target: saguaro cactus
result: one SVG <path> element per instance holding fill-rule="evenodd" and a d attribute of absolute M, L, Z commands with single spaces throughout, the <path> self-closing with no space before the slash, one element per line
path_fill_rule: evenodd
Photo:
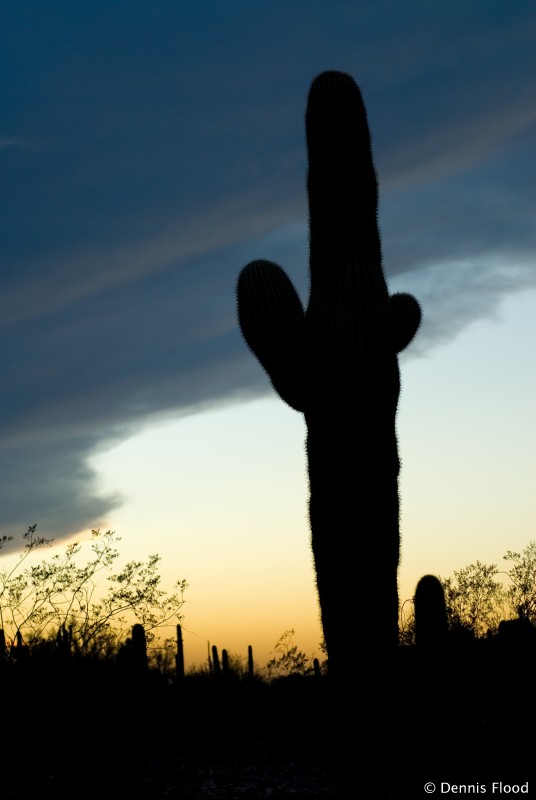
<path fill-rule="evenodd" d="M 397 354 L 413 339 L 420 322 L 420 306 L 410 294 L 389 295 L 381 263 L 381 249 L 377 218 L 378 191 L 365 106 L 355 81 L 346 73 L 324 72 L 313 81 L 309 94 L 306 115 L 310 241 L 310 298 L 305 312 L 293 285 L 280 266 L 268 261 L 253 261 L 240 272 L 237 289 L 239 323 L 245 339 L 268 374 L 277 393 L 293 408 L 304 413 L 306 423 L 312 543 L 322 620 L 331 672 L 339 669 L 346 627 L 359 618 L 362 639 L 375 648 L 396 645 L 398 633 L 398 601 L 397 574 L 399 555 L 398 459 L 395 420 L 400 387 Z"/>
<path fill-rule="evenodd" d="M 179 623 L 176 627 L 176 632 L 177 652 L 175 657 L 176 669 L 176 677 L 177 681 L 182 681 L 185 677 L 184 654 L 182 631 L 182 627 Z"/>
<path fill-rule="evenodd" d="M 249 680 L 252 680 L 254 676 L 254 668 L 253 653 L 252 646 L 248 644 L 248 659 L 247 676 Z"/>
<path fill-rule="evenodd" d="M 221 671 L 219 657 L 218 653 L 217 646 L 213 645 L 212 648 L 212 653 L 213 675 L 217 678 L 221 678 Z"/>
<path fill-rule="evenodd" d="M 148 664 L 147 659 L 147 647 L 145 630 L 142 624 L 137 623 L 132 626 L 131 637 L 131 646 L 130 650 L 131 654 L 131 664 L 133 669 L 141 672 L 147 669 Z"/>
<path fill-rule="evenodd" d="M 4 662 L 7 658 L 8 654 L 4 630 L 0 628 L 0 663 Z"/>
<path fill-rule="evenodd" d="M 425 575 L 419 581 L 417 585 L 414 598 L 415 612 L 415 642 L 418 647 L 433 651 L 440 645 L 444 643 L 447 633 L 447 614 L 444 590 L 440 580 L 435 575 Z"/>

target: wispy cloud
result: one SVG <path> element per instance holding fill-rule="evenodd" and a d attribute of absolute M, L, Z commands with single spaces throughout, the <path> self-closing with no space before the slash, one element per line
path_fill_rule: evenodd
<path fill-rule="evenodd" d="M 26 150 L 37 150 L 42 148 L 43 146 L 42 142 L 34 141 L 16 137 L 4 135 L 5 136 L 0 135 L 0 149 L 11 148 L 18 148 Z"/>
<path fill-rule="evenodd" d="M 417 272 L 404 274 L 391 281 L 391 291 L 411 291 L 419 300 L 424 313 L 420 332 L 403 358 L 432 356 L 437 347 L 448 343 L 458 336 L 468 325 L 479 319 L 498 319 L 501 302 L 507 295 L 536 288 L 536 275 L 533 262 L 519 261 L 516 254 L 497 253 L 483 257 L 435 263 Z"/>

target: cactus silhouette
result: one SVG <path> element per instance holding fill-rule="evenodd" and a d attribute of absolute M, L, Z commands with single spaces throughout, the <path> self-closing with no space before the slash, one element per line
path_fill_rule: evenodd
<path fill-rule="evenodd" d="M 316 578 L 330 673 L 340 670 L 343 642 L 358 609 L 362 638 L 376 649 L 395 646 L 398 637 L 399 469 L 395 421 L 400 385 L 397 354 L 410 343 L 420 323 L 420 306 L 410 294 L 389 294 L 381 263 L 381 248 L 377 218 L 378 190 L 366 113 L 360 90 L 351 76 L 336 71 L 319 74 L 310 87 L 306 113 L 310 254 L 310 296 L 305 312 L 292 283 L 280 266 L 265 260 L 250 262 L 240 273 L 237 286 L 238 318 L 244 338 L 268 374 L 276 391 L 287 404 L 304 414 L 307 428 L 307 450 L 310 496 L 309 511 Z"/>
<path fill-rule="evenodd" d="M 64 622 L 58 629 L 56 637 L 56 648 L 59 656 L 64 659 L 68 659 L 71 655 L 72 641 L 72 626 L 66 627 Z"/>
<path fill-rule="evenodd" d="M 249 680 L 252 680 L 254 676 L 254 668 L 253 653 L 252 646 L 248 644 L 248 657 L 247 676 Z"/>
<path fill-rule="evenodd" d="M 447 616 L 446 605 L 443 587 L 440 580 L 435 575 L 425 575 L 419 581 L 417 585 L 414 598 L 415 612 L 415 642 L 418 647 L 433 650 L 444 642 L 447 632 Z"/>
<path fill-rule="evenodd" d="M 226 649 L 222 649 L 222 661 L 221 665 L 222 677 L 228 678 L 230 673 L 230 669 L 228 652 Z"/>
<path fill-rule="evenodd" d="M 176 677 L 177 681 L 182 681 L 185 677 L 184 654 L 182 631 L 182 627 L 179 623 L 176 627 L 176 632 L 177 652 L 175 657 L 176 669 Z"/>
<path fill-rule="evenodd" d="M 213 645 L 212 648 L 212 655 L 213 673 L 214 677 L 219 678 L 221 675 L 221 671 L 219 658 L 217 646 Z"/>
<path fill-rule="evenodd" d="M 5 637 L 5 633 L 3 629 L 0 629 L 0 663 L 6 660 L 8 655 L 8 651 Z"/>

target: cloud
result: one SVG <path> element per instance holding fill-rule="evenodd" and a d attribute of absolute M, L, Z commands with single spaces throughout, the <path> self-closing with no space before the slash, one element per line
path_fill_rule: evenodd
<path fill-rule="evenodd" d="M 19 145 L 22 143 L 17 140 L 18 139 L 7 137 L 1 137 L 0 135 L 0 149 Z"/>
<path fill-rule="evenodd" d="M 0 314 L 4 324 L 14 324 L 55 313 L 62 309 L 129 285 L 135 285 L 153 276 L 195 261 L 200 257 L 221 250 L 279 226 L 296 213 L 291 200 L 274 198 L 270 188 L 264 186 L 262 191 L 245 191 L 215 207 L 209 206 L 195 215 L 182 217 L 180 213 L 171 225 L 152 225 L 149 233 L 141 234 L 134 229 L 130 236 L 106 237 L 97 242 L 88 242 L 83 238 L 74 244 L 62 245 L 57 250 L 19 264 L 19 268 L 6 285 L 0 299 Z M 284 194 L 283 187 L 279 187 L 279 193 Z"/>
<path fill-rule="evenodd" d="M 527 97 L 516 96 L 506 109 L 502 106 L 470 114 L 462 114 L 460 119 L 448 118 L 445 125 L 437 125 L 410 141 L 392 142 L 383 164 L 384 185 L 391 189 L 416 185 L 449 178 L 482 163 L 491 161 L 513 142 L 518 140 L 526 133 L 531 134 L 536 124 L 536 111 Z"/>
<path fill-rule="evenodd" d="M 361 83 L 369 114 L 380 187 L 380 212 L 385 268 L 392 290 L 413 291 L 424 308 L 423 328 L 406 357 L 424 356 L 451 339 L 474 320 L 495 313 L 504 294 L 534 286 L 534 192 L 530 179 L 535 119 L 530 65 L 535 16 L 518 6 L 500 16 L 475 14 L 465 4 L 427 14 L 425 7 L 380 3 L 364 14 L 354 2 L 338 4 L 340 17 L 327 4 L 312 2 L 305 19 L 299 5 L 278 4 L 278 13 L 262 13 L 240 2 L 234 11 L 155 7 L 117 3 L 104 21 L 98 5 L 78 12 L 72 4 L 59 4 L 51 26 L 39 3 L 31 19 L 12 10 L 4 51 L 10 77 L 3 102 L 8 128 L 19 135 L 0 137 L 3 189 L 0 213 L 4 230 L 0 295 L 0 347 L 3 390 L 0 426 L 0 533 L 24 532 L 30 523 L 56 539 L 96 525 L 122 498 L 101 495 L 87 459 L 99 449 L 131 434 L 155 417 L 182 414 L 269 391 L 268 380 L 243 343 L 237 328 L 234 289 L 239 269 L 254 257 L 275 260 L 287 270 L 305 303 L 308 289 L 304 111 L 309 82 L 322 69 L 346 69 Z"/>
<path fill-rule="evenodd" d="M 38 534 L 59 541 L 86 530 L 89 526 L 97 528 L 107 512 L 120 503 L 120 497 L 112 495 L 104 496 L 99 494 L 96 487 L 96 476 L 86 463 L 87 456 L 96 445 L 96 441 L 86 437 L 68 437 L 59 435 L 42 442 L 29 439 L 25 443 L 18 442 L 12 447 L 2 447 L 2 458 L 0 462 L 0 504 L 1 508 L 0 527 L 2 535 L 13 536 L 13 541 L 3 546 L 1 554 L 20 549 L 23 545 L 22 536 L 30 525 L 38 523 Z"/>
<path fill-rule="evenodd" d="M 439 346 L 447 344 L 457 337 L 467 326 L 480 319 L 499 319 L 500 304 L 507 295 L 536 288 L 536 275 L 533 262 L 523 262 L 504 252 L 472 259 L 434 263 L 417 272 L 405 274 L 390 282 L 391 291 L 409 291 L 419 299 L 423 312 L 423 319 L 420 331 L 408 351 L 402 354 L 402 358 L 431 357 Z"/>
<path fill-rule="evenodd" d="M 27 150 L 38 150 L 42 145 L 37 141 L 33 141 L 22 138 L 7 136 L 0 136 L 0 149 L 11 148 L 19 148 Z"/>

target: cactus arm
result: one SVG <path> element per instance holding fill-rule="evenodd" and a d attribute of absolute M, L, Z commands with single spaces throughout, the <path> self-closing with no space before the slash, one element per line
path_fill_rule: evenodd
<path fill-rule="evenodd" d="M 411 342 L 421 322 L 421 310 L 419 304 L 412 295 L 405 293 L 395 293 L 389 297 L 386 310 L 385 328 L 389 346 L 393 352 L 398 353 L 405 349 Z"/>
<path fill-rule="evenodd" d="M 252 262 L 245 267 L 240 274 L 237 286 L 238 316 L 241 331 L 249 346 L 270 377 L 273 386 L 287 404 L 299 411 L 303 410 L 303 356 L 304 312 L 295 288 L 281 267 L 271 262 L 261 260 Z"/>

